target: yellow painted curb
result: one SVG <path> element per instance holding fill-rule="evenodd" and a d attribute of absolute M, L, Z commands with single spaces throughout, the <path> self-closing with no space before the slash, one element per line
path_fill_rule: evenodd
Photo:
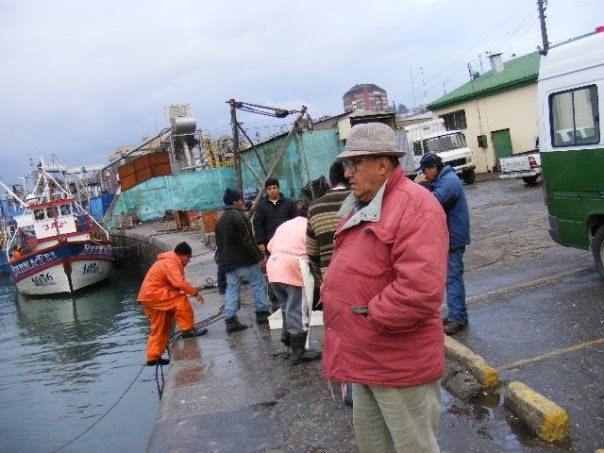
<path fill-rule="evenodd" d="M 499 385 L 499 377 L 497 371 L 492 367 L 481 357 L 472 352 L 471 350 L 450 337 L 446 336 L 445 339 L 445 352 L 446 356 L 459 362 L 466 366 L 473 375 L 484 388 L 490 388 Z"/>
<path fill-rule="evenodd" d="M 563 439 L 568 433 L 568 416 L 566 411 L 548 399 L 537 393 L 523 383 L 515 381 L 506 385 L 504 403 L 529 426 L 542 439 L 548 442 L 555 442 Z"/>

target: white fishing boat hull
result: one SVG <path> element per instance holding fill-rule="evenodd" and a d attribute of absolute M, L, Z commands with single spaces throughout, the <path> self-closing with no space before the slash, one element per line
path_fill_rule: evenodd
<path fill-rule="evenodd" d="M 11 271 L 11 279 L 21 294 L 36 296 L 66 293 L 72 293 L 105 280 L 110 276 L 114 260 L 110 244 L 88 243 L 67 243 L 36 252 L 22 259 L 10 263 Z"/>

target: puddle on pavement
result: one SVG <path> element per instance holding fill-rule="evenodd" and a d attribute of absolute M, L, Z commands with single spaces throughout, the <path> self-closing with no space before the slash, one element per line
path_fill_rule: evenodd
<path fill-rule="evenodd" d="M 454 397 L 443 387 L 442 392 L 442 413 L 451 415 L 457 418 L 466 419 L 476 430 L 478 434 L 498 444 L 498 451 L 520 451 L 531 450 L 536 451 L 559 449 L 563 451 L 572 449 L 569 441 L 564 441 L 553 445 L 540 440 L 533 431 L 504 405 L 504 398 L 499 389 L 488 392 L 484 391 L 477 397 L 467 402 Z"/>

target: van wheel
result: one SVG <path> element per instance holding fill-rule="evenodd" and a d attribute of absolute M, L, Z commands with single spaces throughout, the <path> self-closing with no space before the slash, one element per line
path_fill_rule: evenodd
<path fill-rule="evenodd" d="M 592 251 L 596 268 L 602 278 L 604 279 L 604 225 L 600 225 L 592 239 Z"/>
<path fill-rule="evenodd" d="M 534 175 L 536 176 L 524 177 L 521 179 L 528 185 L 535 185 L 536 182 L 538 178 L 538 175 Z"/>
<path fill-rule="evenodd" d="M 468 185 L 470 185 L 474 183 L 475 181 L 475 172 L 474 170 L 470 170 L 470 171 L 463 173 L 462 177 L 464 182 Z"/>

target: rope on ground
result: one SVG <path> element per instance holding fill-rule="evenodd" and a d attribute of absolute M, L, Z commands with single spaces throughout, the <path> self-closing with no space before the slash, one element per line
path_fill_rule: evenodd
<path fill-rule="evenodd" d="M 159 400 L 161 401 L 163 395 L 163 391 L 165 386 L 165 379 L 163 371 L 163 365 L 161 365 L 158 360 L 158 362 L 155 368 L 155 376 L 156 384 L 158 392 Z M 161 384 L 160 381 L 160 377 L 161 379 Z"/>
<path fill-rule="evenodd" d="M 98 419 L 81 433 L 77 436 L 57 449 L 53 450 L 53 452 L 59 451 L 65 448 L 80 438 L 92 429 L 112 411 L 123 398 L 137 380 L 141 373 L 145 366 L 142 366 L 136 376 L 120 396 L 108 410 Z"/>

